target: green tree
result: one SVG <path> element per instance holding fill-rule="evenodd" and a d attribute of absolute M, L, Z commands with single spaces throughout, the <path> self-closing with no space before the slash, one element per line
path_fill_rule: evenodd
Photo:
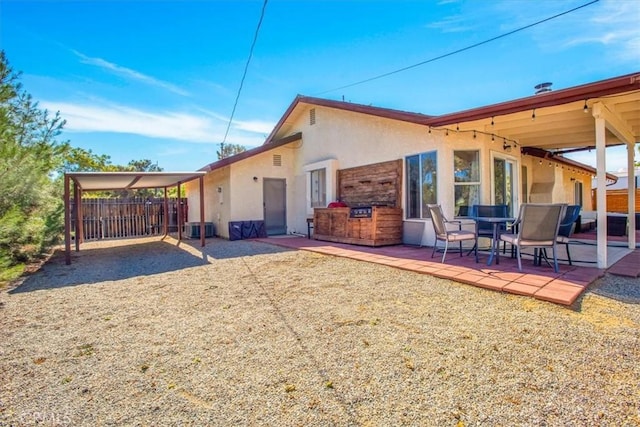
<path fill-rule="evenodd" d="M 217 151 L 218 160 L 233 156 L 243 152 L 247 150 L 244 146 L 237 144 L 228 144 L 220 143 L 220 150 Z"/>
<path fill-rule="evenodd" d="M 126 166 L 121 170 L 127 171 L 152 172 L 159 172 L 163 171 L 163 168 L 159 167 L 157 163 L 153 163 L 150 159 L 143 159 L 141 160 L 133 160 L 129 162 L 127 166 Z"/>
<path fill-rule="evenodd" d="M 67 143 L 62 158 L 62 162 L 58 171 L 61 174 L 67 172 L 78 172 L 85 171 L 89 172 L 112 171 L 118 170 L 118 167 L 111 163 L 111 159 L 109 155 L 99 155 L 92 152 L 92 150 L 87 150 L 77 147 L 72 147 Z"/>
<path fill-rule="evenodd" d="M 0 51 L 0 276 L 2 271 L 33 259 L 58 240 L 62 227 L 63 208 L 60 184 L 54 179 L 55 173 L 61 167 L 63 156 L 68 147 L 68 143 L 56 141 L 65 123 L 58 113 L 51 116 L 47 110 L 41 110 L 29 94 L 24 91 L 18 80 L 20 75 L 14 72 L 10 66 L 4 51 Z"/>

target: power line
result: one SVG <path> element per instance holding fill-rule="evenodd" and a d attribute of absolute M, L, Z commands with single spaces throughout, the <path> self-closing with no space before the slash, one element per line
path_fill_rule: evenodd
<path fill-rule="evenodd" d="M 241 91 L 243 87 L 244 81 L 246 77 L 248 69 L 258 37 L 259 32 L 261 27 L 265 12 L 268 0 L 264 0 L 260 16 L 255 32 L 253 40 L 251 45 L 249 54 L 240 83 L 236 96 L 232 111 L 225 133 L 223 140 L 221 144 L 223 145 L 226 141 L 230 127 L 234 117 Z M 221 146 L 221 153 L 223 151 Z"/>
<path fill-rule="evenodd" d="M 573 12 L 598 2 L 600 0 L 594 0 L 590 2 L 533 23 L 483 41 L 474 44 L 433 58 L 408 66 L 392 71 L 369 78 L 353 83 L 318 93 L 315 95 L 321 95 L 330 92 L 355 86 L 386 77 L 429 63 L 472 49 L 508 36 L 543 23 Z"/>

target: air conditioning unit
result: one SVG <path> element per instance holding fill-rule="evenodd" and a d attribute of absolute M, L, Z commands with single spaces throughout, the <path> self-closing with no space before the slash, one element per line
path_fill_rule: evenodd
<path fill-rule="evenodd" d="M 184 226 L 184 231 L 187 238 L 200 238 L 200 222 L 187 222 Z M 215 232 L 215 224 L 211 222 L 205 222 L 205 237 L 214 237 L 216 233 Z"/>

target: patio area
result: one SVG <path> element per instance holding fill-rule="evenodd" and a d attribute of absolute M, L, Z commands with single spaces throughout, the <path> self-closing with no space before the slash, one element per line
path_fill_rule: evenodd
<path fill-rule="evenodd" d="M 516 260 L 509 257 L 509 253 L 500 256 L 500 264 L 487 266 L 488 252 L 478 251 L 479 263 L 472 257 L 452 252 L 448 253 L 444 263 L 440 263 L 440 256 L 431 257 L 432 248 L 401 245 L 377 247 L 360 246 L 314 240 L 296 236 L 279 236 L 259 240 L 284 247 L 320 253 L 374 263 L 427 274 L 487 289 L 532 297 L 537 299 L 567 306 L 572 305 L 591 283 L 603 276 L 606 271 L 633 277 L 640 277 L 640 250 L 632 251 L 618 243 L 613 243 L 607 247 L 610 269 L 606 270 L 596 268 L 596 258 L 597 248 L 594 241 L 588 239 L 572 240 L 570 249 L 573 265 L 568 265 L 564 245 L 559 246 L 558 253 L 561 270 L 557 273 L 543 262 L 542 266 L 534 266 L 532 257 L 523 256 L 522 272 L 518 271 Z M 625 268 L 616 268 L 620 264 Z"/>

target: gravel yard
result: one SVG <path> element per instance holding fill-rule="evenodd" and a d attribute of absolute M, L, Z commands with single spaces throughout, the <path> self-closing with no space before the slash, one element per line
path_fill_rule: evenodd
<path fill-rule="evenodd" d="M 640 426 L 640 285 L 634 280 L 607 276 L 590 288 L 573 309 L 518 296 L 504 294 L 393 268 L 302 251 L 291 251 L 261 242 L 210 240 L 205 248 L 155 239 L 87 243 L 66 267 L 61 251 L 21 284 L 0 290 L 0 425 L 157 426 L 254 425 L 284 426 Z"/>

